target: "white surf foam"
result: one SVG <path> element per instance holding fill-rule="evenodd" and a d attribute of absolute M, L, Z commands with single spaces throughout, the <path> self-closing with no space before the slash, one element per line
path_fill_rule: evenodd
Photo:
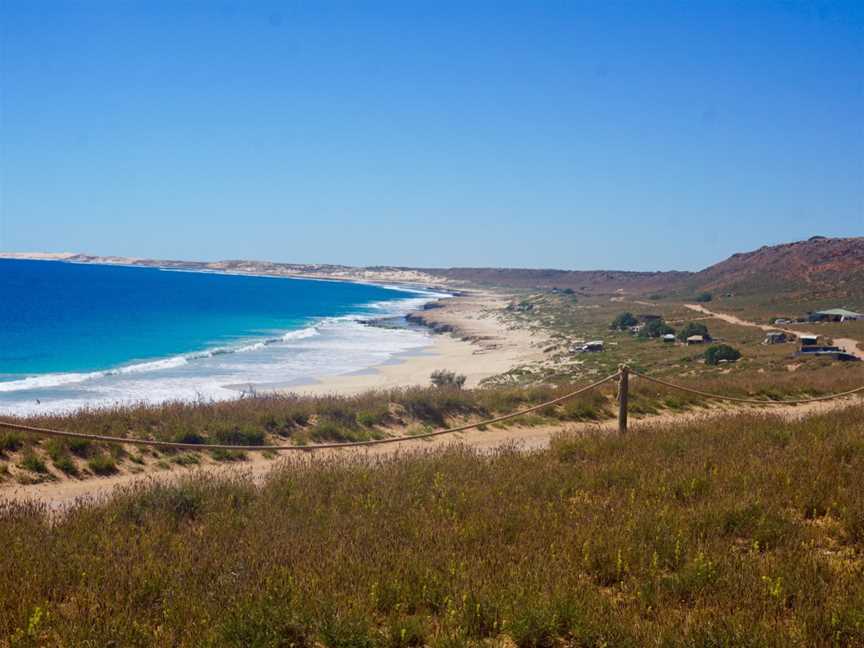
<path fill-rule="evenodd" d="M 223 400 L 238 397 L 238 391 L 230 386 L 246 385 L 263 390 L 276 386 L 309 381 L 325 376 L 349 373 L 383 364 L 398 354 L 421 349 L 430 343 L 428 332 L 415 330 L 372 327 L 360 322 L 371 317 L 399 316 L 444 294 L 419 292 L 416 298 L 387 300 L 364 306 L 365 313 L 325 318 L 310 326 L 268 338 L 154 360 L 139 362 L 105 371 L 40 375 L 0 383 L 0 413 L 19 415 L 68 411 L 81 408 L 185 400 Z"/>

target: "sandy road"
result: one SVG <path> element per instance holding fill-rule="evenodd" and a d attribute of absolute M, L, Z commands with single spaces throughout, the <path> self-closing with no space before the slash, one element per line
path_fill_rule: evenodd
<path fill-rule="evenodd" d="M 720 319 L 729 323 L 742 326 L 755 327 L 764 331 L 777 330 L 792 334 L 798 337 L 803 331 L 798 331 L 779 327 L 775 325 L 765 325 L 743 319 L 733 315 L 712 311 L 701 305 L 697 304 L 683 304 L 686 308 Z M 864 349 L 859 341 L 851 338 L 834 338 L 834 344 L 840 347 L 864 360 Z M 812 331 L 805 331 L 807 333 L 818 334 Z"/>

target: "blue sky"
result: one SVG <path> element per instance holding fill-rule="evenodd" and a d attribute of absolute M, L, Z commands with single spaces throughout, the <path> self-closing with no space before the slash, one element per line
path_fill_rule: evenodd
<path fill-rule="evenodd" d="M 284 261 L 427 266 L 489 266 L 642 269 L 698 269 L 738 251 L 811 236 L 864 236 L 864 3 L 772 1 L 370 2 L 163 2 L 3 0 L 0 4 L 0 93 L 0 250 L 51 250 L 183 259 L 255 258 Z"/>

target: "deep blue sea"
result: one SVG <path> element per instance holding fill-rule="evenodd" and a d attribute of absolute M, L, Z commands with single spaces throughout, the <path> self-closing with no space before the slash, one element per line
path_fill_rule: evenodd
<path fill-rule="evenodd" d="M 412 328 L 387 329 L 363 325 L 361 319 L 402 314 L 437 296 L 432 293 L 365 284 L 43 261 L 0 260 L 0 413 L 23 414 L 137 402 L 232 398 L 249 389 L 262 390 L 313 381 L 317 378 L 363 370 L 429 344 L 428 335 Z"/>

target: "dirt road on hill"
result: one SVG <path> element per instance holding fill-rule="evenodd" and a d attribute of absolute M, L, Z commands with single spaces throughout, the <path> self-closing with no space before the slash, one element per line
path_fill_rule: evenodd
<path fill-rule="evenodd" d="M 714 317 L 735 325 L 754 327 L 758 328 L 764 331 L 774 330 L 789 333 L 797 337 L 803 332 L 808 333 L 819 334 L 813 331 L 798 331 L 784 328 L 774 325 L 765 325 L 743 319 L 733 315 L 712 311 L 701 305 L 697 304 L 683 304 L 686 308 Z M 864 347 L 860 341 L 850 338 L 833 338 L 835 345 L 855 355 L 864 361 Z"/>

